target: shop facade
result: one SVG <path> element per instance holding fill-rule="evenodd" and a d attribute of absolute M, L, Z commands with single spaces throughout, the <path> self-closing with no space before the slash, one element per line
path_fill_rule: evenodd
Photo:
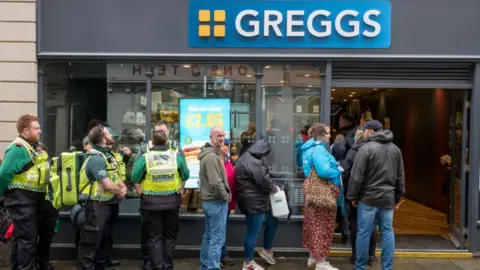
<path fill-rule="evenodd" d="M 341 109 L 355 110 L 356 92 L 374 95 L 378 89 L 407 89 L 410 96 L 417 95 L 416 89 L 442 89 L 463 99 L 460 103 L 463 123 L 461 137 L 459 187 L 457 204 L 447 206 L 457 210 L 449 222 L 452 237 L 458 242 L 458 248 L 476 253 L 480 248 L 480 241 L 477 229 L 480 172 L 477 166 L 470 166 L 466 175 L 467 162 L 477 165 L 480 160 L 480 147 L 475 139 L 480 135 L 480 115 L 475 105 L 480 103 L 480 34 L 475 30 L 480 3 L 469 0 L 454 3 L 446 0 L 402 1 L 365 1 L 361 3 L 330 1 L 281 2 L 271 1 L 244 2 L 240 1 L 175 0 L 161 1 L 105 1 L 41 0 L 37 4 L 38 111 L 44 130 L 43 139 L 53 154 L 65 151 L 85 137 L 89 119 L 105 120 L 120 137 L 119 144 L 133 148 L 150 135 L 155 122 L 162 120 L 169 124 L 171 139 L 179 139 L 179 98 L 230 99 L 230 136 L 234 143 L 233 155 L 240 150 L 245 141 L 252 142 L 265 134 L 271 142 L 274 159 L 271 170 L 282 176 L 275 180 L 288 191 L 293 212 L 290 222 L 282 220 L 274 247 L 293 252 L 301 252 L 301 237 L 303 197 L 301 190 L 303 178 L 299 175 L 295 146 L 299 131 L 306 125 L 319 122 L 335 125 Z M 123 201 L 115 239 L 117 251 L 132 257 L 139 255 L 140 224 L 137 198 Z M 200 245 L 203 231 L 203 215 L 193 195 L 189 213 L 183 215 L 177 249 L 194 254 Z M 55 239 L 56 252 L 64 252 L 63 259 L 73 255 L 75 232 L 69 221 L 68 212 L 62 212 L 61 230 Z M 241 250 L 245 228 L 243 216 L 239 213 L 232 216 L 229 225 L 228 244 L 234 250 Z M 468 233 L 468 247 L 462 238 Z M 381 119 L 390 119 L 388 114 Z"/>

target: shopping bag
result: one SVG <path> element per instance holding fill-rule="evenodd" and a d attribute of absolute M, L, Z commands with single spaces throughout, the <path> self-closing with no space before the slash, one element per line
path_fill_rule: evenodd
<path fill-rule="evenodd" d="M 270 195 L 270 200 L 271 204 L 272 214 L 275 217 L 284 217 L 288 215 L 289 214 L 289 210 L 285 192 L 283 191 L 277 191 L 277 192 Z"/>

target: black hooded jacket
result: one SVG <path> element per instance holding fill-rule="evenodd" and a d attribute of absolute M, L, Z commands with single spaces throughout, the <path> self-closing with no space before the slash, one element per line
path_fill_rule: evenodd
<path fill-rule="evenodd" d="M 345 156 L 344 160 L 340 160 L 340 164 L 344 170 L 342 174 L 342 178 L 345 191 L 346 190 L 348 190 L 348 184 L 350 179 L 351 171 L 352 168 L 358 151 L 366 142 L 367 141 L 363 139 L 359 139 L 353 146 L 353 147 L 348 150 Z"/>
<path fill-rule="evenodd" d="M 374 133 L 358 151 L 351 171 L 351 175 L 347 194 L 347 198 L 351 200 L 359 201 L 367 205 L 380 208 L 394 208 L 404 194 L 405 190 L 405 184 L 403 160 L 401 151 L 393 142 L 393 133 L 388 130 L 385 130 Z"/>
<path fill-rule="evenodd" d="M 263 214 L 270 210 L 269 194 L 276 193 L 276 188 L 271 179 L 271 176 L 265 163 L 264 158 L 269 152 L 269 147 L 267 142 L 264 138 L 256 141 L 236 162 L 235 168 L 236 184 L 236 190 L 239 208 L 243 213 L 251 215 Z"/>

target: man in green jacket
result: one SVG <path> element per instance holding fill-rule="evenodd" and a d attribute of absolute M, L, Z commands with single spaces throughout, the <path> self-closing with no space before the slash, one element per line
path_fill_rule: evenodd
<path fill-rule="evenodd" d="M 184 184 L 189 177 L 189 171 L 187 167 L 185 159 L 175 151 L 171 149 L 167 143 L 168 137 L 164 131 L 156 131 L 153 135 L 153 147 L 149 152 L 144 154 L 137 159 L 133 168 L 131 180 L 134 184 L 138 195 L 141 199 L 141 206 L 142 228 L 144 236 L 148 237 L 146 240 L 150 265 L 145 260 L 144 267 L 151 267 L 151 269 L 173 269 L 172 253 L 173 253 L 179 228 L 179 213 Z"/>
<path fill-rule="evenodd" d="M 19 135 L 7 148 L 2 166 L 0 168 L 0 196 L 5 195 L 4 204 L 11 218 L 15 228 L 11 256 L 12 269 L 24 270 L 36 269 L 36 262 L 38 229 L 37 227 L 41 219 L 40 211 L 46 196 L 46 177 L 48 165 L 47 161 L 48 154 L 37 151 L 35 148 L 40 139 L 41 129 L 38 118 L 31 115 L 22 115 L 17 122 L 17 130 Z M 40 269 L 44 269 L 41 265 Z"/>

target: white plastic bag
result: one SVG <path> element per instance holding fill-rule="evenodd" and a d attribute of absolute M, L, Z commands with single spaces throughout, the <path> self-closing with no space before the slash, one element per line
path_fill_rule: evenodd
<path fill-rule="evenodd" d="M 270 195 L 270 200 L 271 204 L 272 214 L 275 217 L 284 217 L 288 215 L 289 214 L 289 210 L 285 193 L 284 191 L 278 191 L 275 193 Z"/>

